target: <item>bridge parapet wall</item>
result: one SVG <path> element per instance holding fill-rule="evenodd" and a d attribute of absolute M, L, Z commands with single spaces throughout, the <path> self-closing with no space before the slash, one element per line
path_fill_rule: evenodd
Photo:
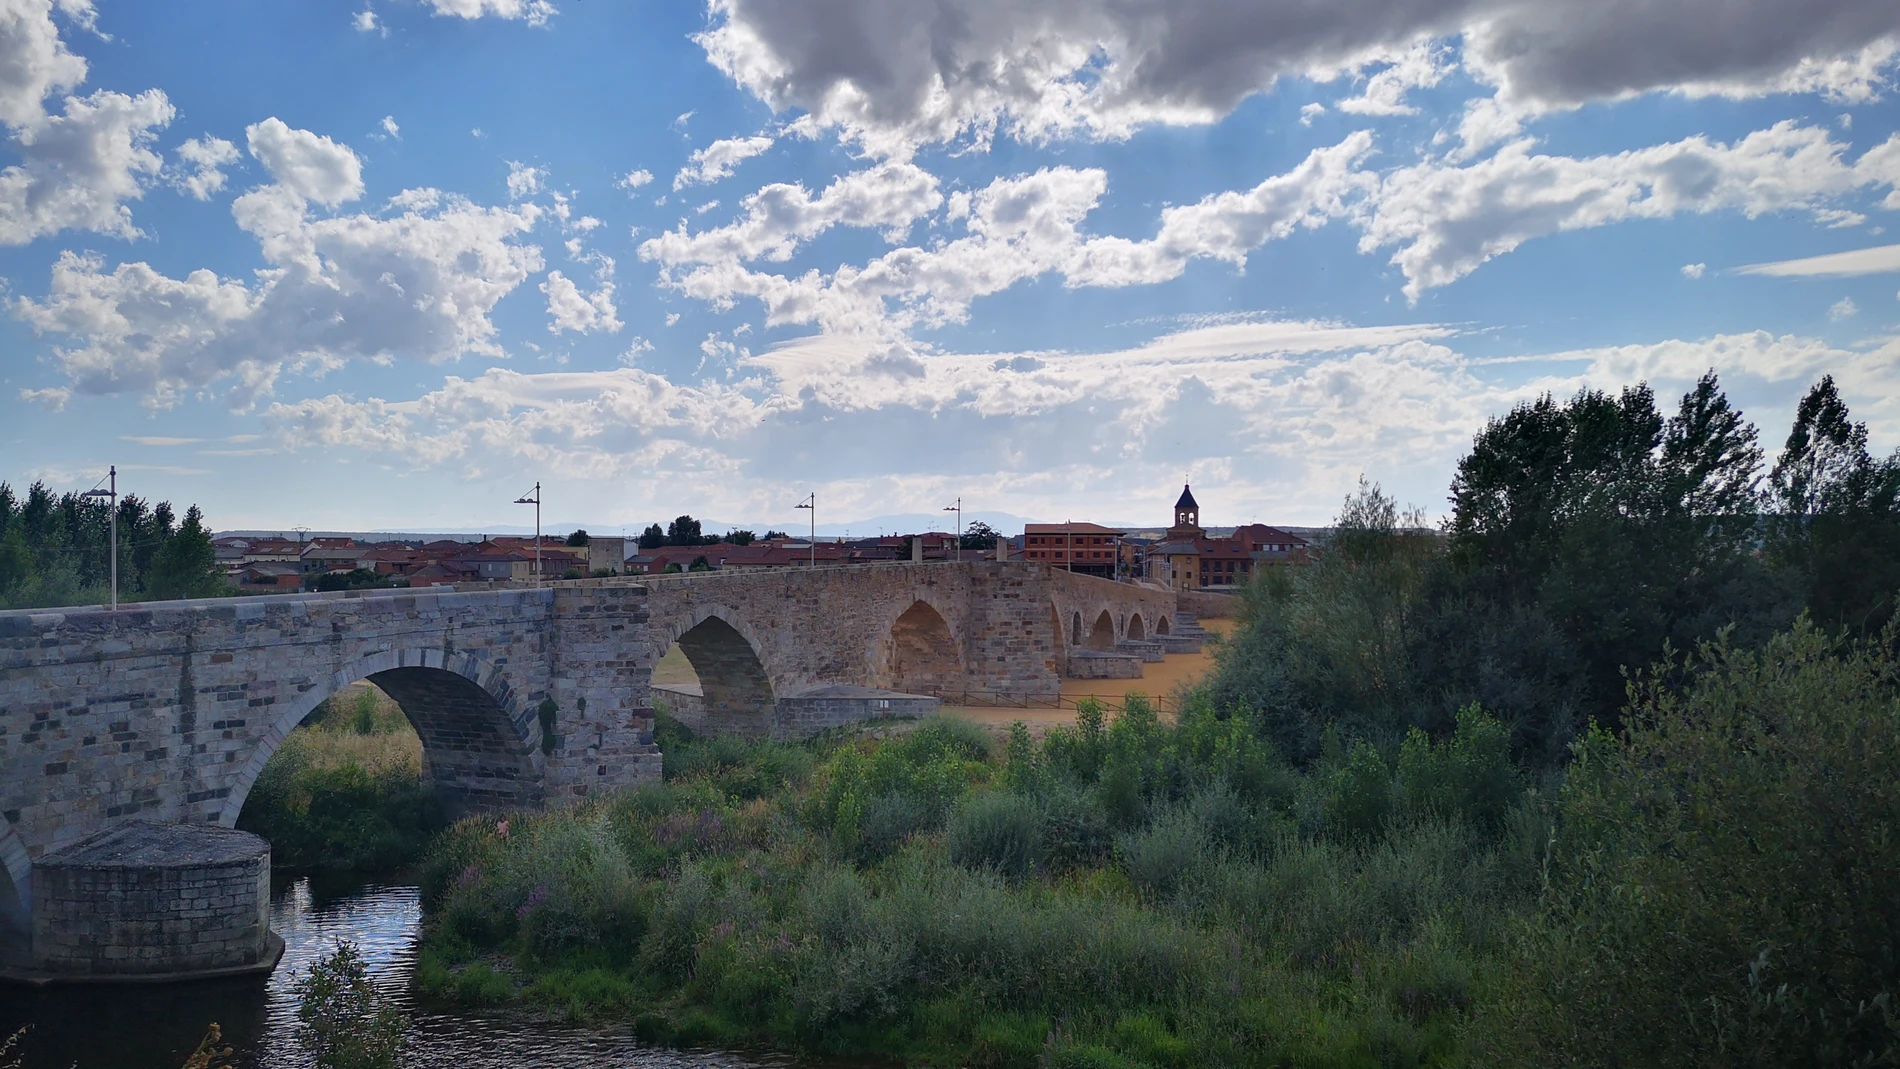
<path fill-rule="evenodd" d="M 412 685 L 409 705 L 421 708 L 431 672 L 458 676 L 490 708 L 491 720 L 478 725 L 454 719 L 459 705 L 444 700 L 434 739 L 426 709 L 418 719 L 432 773 L 440 780 L 505 765 L 518 786 L 512 793 L 522 802 L 532 782 L 528 738 L 534 707 L 546 690 L 550 592 L 528 590 L 459 594 L 422 593 L 363 597 L 300 595 L 169 603 L 120 609 L 0 613 L 0 813 L 29 858 L 63 847 L 111 823 L 137 815 L 163 821 L 231 824 L 266 758 L 319 703 L 344 685 L 383 672 Z M 473 746 L 480 753 L 465 760 L 457 752 Z"/>

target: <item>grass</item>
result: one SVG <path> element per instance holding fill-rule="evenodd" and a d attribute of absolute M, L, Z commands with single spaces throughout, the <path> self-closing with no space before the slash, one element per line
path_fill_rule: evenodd
<path fill-rule="evenodd" d="M 421 742 L 397 705 L 375 688 L 366 684 L 347 689 L 330 699 L 286 739 L 259 776 L 236 824 L 271 841 L 274 865 L 282 869 L 388 871 L 415 862 L 444 823 L 438 803 L 423 774 Z"/>
<path fill-rule="evenodd" d="M 1338 793 L 1357 782 L 1334 767 L 1296 772 L 1204 706 L 1169 726 L 1139 699 L 1111 725 L 1097 708 L 1038 742 L 1019 729 L 1003 747 L 970 723 L 945 718 L 879 737 L 847 731 L 802 744 L 693 738 L 675 723 L 660 726 L 668 757 L 666 782 L 551 812 L 460 823 L 441 836 L 423 872 L 427 919 L 420 983 L 431 994 L 478 1003 L 515 1001 L 581 1020 L 626 1020 L 655 1042 L 764 1043 L 803 1051 L 949 1066 L 1432 1065 L 1463 1060 L 1477 983 L 1534 896 L 1544 830 L 1538 798 L 1519 789 L 1502 820 L 1467 819 L 1449 788 L 1413 804 L 1395 785 L 1375 830 L 1332 824 Z M 1447 742 L 1440 779 L 1463 774 Z"/>

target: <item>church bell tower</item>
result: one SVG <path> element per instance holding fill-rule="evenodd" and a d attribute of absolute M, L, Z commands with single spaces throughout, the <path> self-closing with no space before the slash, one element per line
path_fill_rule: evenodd
<path fill-rule="evenodd" d="M 1188 485 L 1184 483 L 1184 488 L 1174 508 L 1174 523 L 1169 532 L 1170 537 L 1180 536 L 1199 538 L 1204 536 L 1204 531 L 1199 522 L 1199 507 Z"/>

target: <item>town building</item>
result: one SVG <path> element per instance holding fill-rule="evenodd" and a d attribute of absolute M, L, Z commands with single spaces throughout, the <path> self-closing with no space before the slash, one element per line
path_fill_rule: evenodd
<path fill-rule="evenodd" d="M 1306 560 L 1310 548 L 1307 540 L 1264 524 L 1242 525 L 1225 538 L 1211 538 L 1201 525 L 1200 507 L 1186 484 L 1175 506 L 1173 523 L 1158 543 L 1148 548 L 1145 556 L 1146 578 L 1162 582 L 1175 590 L 1198 589 L 1233 590 L 1244 584 L 1260 569 Z"/>
<path fill-rule="evenodd" d="M 1074 522 L 1058 524 L 1026 524 L 1021 559 L 1106 578 L 1115 578 L 1120 541 L 1126 532 L 1088 522 Z"/>

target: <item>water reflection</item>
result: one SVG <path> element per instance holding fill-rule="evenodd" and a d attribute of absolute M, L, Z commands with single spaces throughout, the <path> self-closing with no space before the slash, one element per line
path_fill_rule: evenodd
<path fill-rule="evenodd" d="M 789 1058 L 704 1051 L 670 1051 L 639 1046 L 626 1028 L 592 1029 L 546 1022 L 518 1012 L 449 1012 L 415 1000 L 412 989 L 420 920 L 419 895 L 415 886 L 328 882 L 300 877 L 273 898 L 272 925 L 287 943 L 284 959 L 268 979 L 106 987 L 65 987 L 37 991 L 0 986 L 0 1027 L 8 1031 L 29 1023 L 24 1069 L 171 1069 L 180 1065 L 199 1040 L 208 1021 L 220 1023 L 242 1069 L 301 1067 L 311 1064 L 293 1040 L 297 1003 L 290 986 L 307 966 L 345 938 L 360 947 L 376 985 L 415 1021 L 409 1064 L 426 1069 L 537 1069 L 559 1067 L 638 1067 L 642 1069 L 755 1069 L 792 1064 Z"/>

